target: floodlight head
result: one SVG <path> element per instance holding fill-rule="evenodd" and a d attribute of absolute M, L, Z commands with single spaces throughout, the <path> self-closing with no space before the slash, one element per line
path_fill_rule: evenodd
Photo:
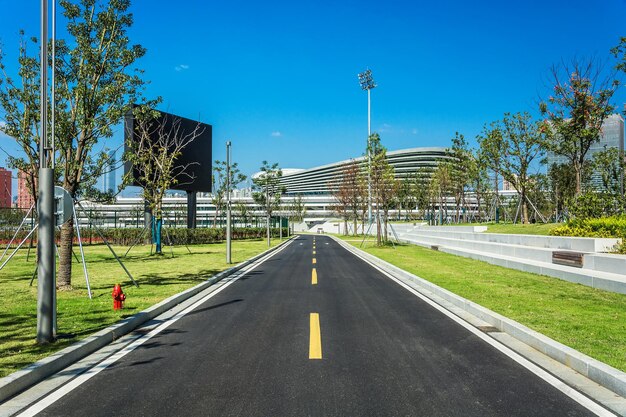
<path fill-rule="evenodd" d="M 371 70 L 367 69 L 367 70 L 363 72 L 358 74 L 359 81 L 362 89 L 365 90 L 369 90 L 374 88 L 377 86 L 372 77 L 372 73 Z"/>

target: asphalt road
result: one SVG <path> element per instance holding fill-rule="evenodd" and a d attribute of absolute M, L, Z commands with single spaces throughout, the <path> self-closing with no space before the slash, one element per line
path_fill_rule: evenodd
<path fill-rule="evenodd" d="M 276 255 L 225 289 L 198 308 L 44 410 L 40 415 L 51 416 L 458 416 L 588 416 L 592 413 L 523 367 L 326 237 L 315 237 L 315 255 L 312 236 L 302 236 Z M 313 312 L 319 315 L 319 334 L 315 327 Z"/>

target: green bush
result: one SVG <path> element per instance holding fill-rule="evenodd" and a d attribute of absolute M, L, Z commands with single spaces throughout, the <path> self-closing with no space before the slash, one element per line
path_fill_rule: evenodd
<path fill-rule="evenodd" d="M 180 228 L 163 228 L 162 243 L 167 244 L 180 245 L 207 244 L 220 242 L 226 240 L 225 228 L 198 228 L 194 229 Z M 150 233 L 142 228 L 108 228 L 99 230 L 109 243 L 117 245 L 128 246 L 138 243 L 142 235 L 144 243 L 150 243 Z M 233 240 L 266 238 L 266 229 L 261 227 L 253 228 L 233 228 L 232 236 Z M 95 228 L 81 228 L 81 238 L 84 245 L 104 243 L 102 238 Z M 6 228 L 0 230 L 0 244 L 6 245 L 14 235 L 15 230 Z M 13 242 L 12 247 L 17 246 L 26 236 L 29 231 L 21 231 Z M 279 228 L 273 228 L 269 231 L 274 238 L 279 236 Z M 287 228 L 283 228 L 283 236 L 287 236 Z M 61 235 L 57 230 L 56 234 L 57 242 Z M 75 244 L 79 240 L 75 234 Z M 36 245 L 36 232 L 33 239 Z M 30 244 L 26 241 L 24 247 Z"/>
<path fill-rule="evenodd" d="M 621 238 L 623 243 L 617 246 L 616 251 L 619 253 L 626 253 L 626 215 L 596 218 L 578 218 L 570 220 L 567 224 L 555 228 L 550 231 L 550 235 L 561 236 L 590 237 L 609 238 Z"/>

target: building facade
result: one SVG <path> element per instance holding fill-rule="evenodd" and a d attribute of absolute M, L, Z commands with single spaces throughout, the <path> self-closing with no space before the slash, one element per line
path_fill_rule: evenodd
<path fill-rule="evenodd" d="M 6 168 L 0 167 L 0 208 L 8 208 L 12 207 L 12 172 Z"/>
<path fill-rule="evenodd" d="M 623 155 L 625 138 L 625 127 L 624 118 L 619 114 L 612 114 L 603 123 L 602 128 L 602 132 L 598 142 L 592 144 L 588 152 L 585 157 L 585 160 L 592 160 L 595 153 L 602 151 L 608 148 L 615 148 L 619 150 L 621 155 Z M 555 164 L 559 165 L 571 163 L 563 156 L 548 152 L 546 158 L 549 167 Z M 591 183 L 596 186 L 602 183 L 599 172 L 592 172 L 591 177 Z"/>
<path fill-rule="evenodd" d="M 113 149 L 113 151 L 108 152 L 108 162 L 106 168 L 105 167 L 106 173 L 103 177 L 103 183 L 102 192 L 116 192 L 116 186 L 117 188 L 116 179 L 116 172 L 115 168 L 116 162 L 116 153 Z"/>
<path fill-rule="evenodd" d="M 17 206 L 18 208 L 28 210 L 33 206 L 34 202 L 34 198 L 32 194 L 32 191 L 28 184 L 27 177 L 28 179 L 28 173 L 21 171 L 18 171 L 18 175 Z"/>

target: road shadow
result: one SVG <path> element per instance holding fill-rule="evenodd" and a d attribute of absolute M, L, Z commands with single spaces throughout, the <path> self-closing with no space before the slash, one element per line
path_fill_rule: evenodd
<path fill-rule="evenodd" d="M 229 305 L 245 301 L 242 299 L 235 299 L 229 301 L 214 305 L 205 307 L 203 308 L 194 310 L 187 315 L 193 315 L 201 313 Z"/>

